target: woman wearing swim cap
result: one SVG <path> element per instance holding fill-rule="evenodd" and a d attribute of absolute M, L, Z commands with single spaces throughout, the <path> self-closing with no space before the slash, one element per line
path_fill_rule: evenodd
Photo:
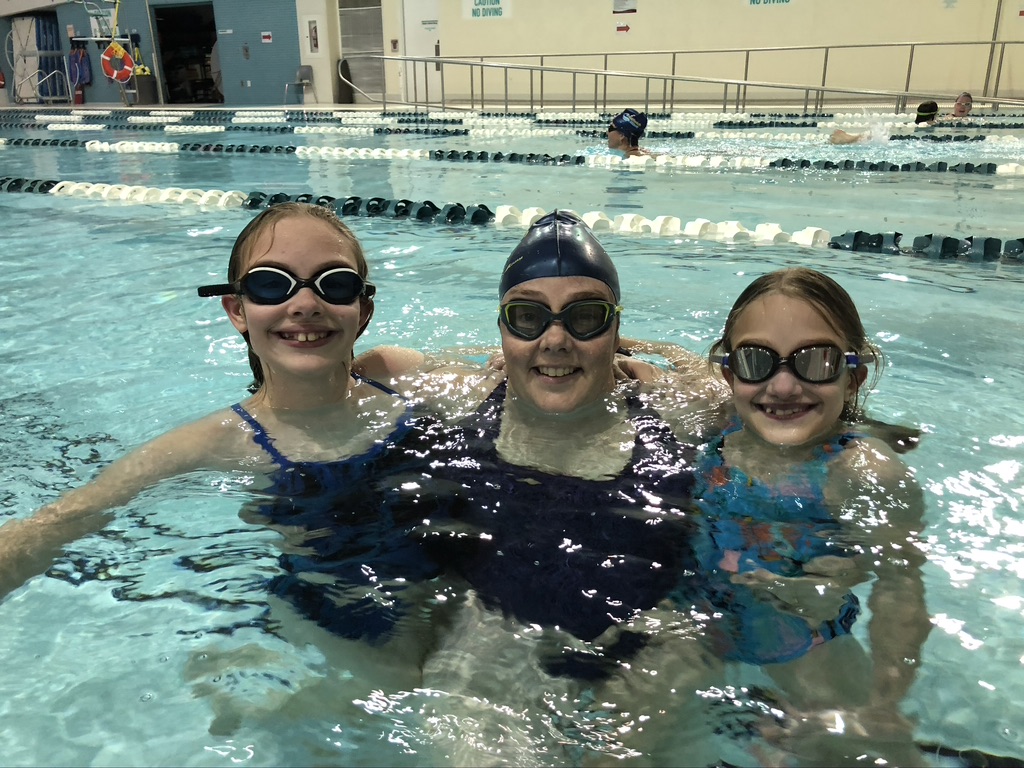
<path fill-rule="evenodd" d="M 629 108 L 613 117 L 608 129 L 608 149 L 623 153 L 625 157 L 632 157 L 652 154 L 646 150 L 639 147 L 639 140 L 645 135 L 648 119 L 645 114 Z"/>
<path fill-rule="evenodd" d="M 621 307 L 620 282 L 613 261 L 589 228 L 573 213 L 559 210 L 538 220 L 509 255 L 500 276 L 497 308 L 505 377 L 482 380 L 479 373 L 433 372 L 409 389 L 430 401 L 430 389 L 463 390 L 472 404 L 404 449 L 425 457 L 423 473 L 402 493 L 430 519 L 422 534 L 428 557 L 468 588 L 450 595 L 448 606 L 459 609 L 457 621 L 438 650 L 425 664 L 423 686 L 447 691 L 451 696 L 437 706 L 451 708 L 461 721 L 484 728 L 496 716 L 481 709 L 480 702 L 497 702 L 515 712 L 545 712 L 544 700 L 578 700 L 584 690 L 611 685 L 620 674 L 630 677 L 616 695 L 623 711 L 653 717 L 650 730 L 678 730 L 678 711 L 703 704 L 687 693 L 712 684 L 715 667 L 699 660 L 703 651 L 692 633 L 667 633 L 658 639 L 644 622 L 677 583 L 694 581 L 693 526 L 689 516 L 692 448 L 641 397 L 639 382 L 628 379 L 616 365 Z M 687 677 L 671 707 L 662 700 L 637 694 L 647 682 L 629 671 L 628 663 L 652 641 Z M 531 751 L 547 731 L 536 723 L 515 721 L 509 741 Z M 481 754 L 458 754 L 456 764 L 480 764 Z M 461 739 L 461 748 L 488 742 L 483 734 Z M 499 670 L 479 666 L 486 659 L 509 659 Z"/>

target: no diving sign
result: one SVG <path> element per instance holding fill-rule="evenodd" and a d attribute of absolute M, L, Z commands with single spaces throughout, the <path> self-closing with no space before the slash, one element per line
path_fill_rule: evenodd
<path fill-rule="evenodd" d="M 512 0 L 463 0 L 464 18 L 473 20 L 494 19 L 503 19 L 511 16 L 512 7 Z"/>

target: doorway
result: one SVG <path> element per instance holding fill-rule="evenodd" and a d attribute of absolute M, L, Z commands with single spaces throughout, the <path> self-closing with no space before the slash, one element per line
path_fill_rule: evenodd
<path fill-rule="evenodd" d="M 216 60 L 216 26 L 212 3 L 182 6 L 161 6 L 153 9 L 161 64 L 164 80 L 166 102 L 170 104 L 223 103 L 224 97 L 218 84 L 219 64 Z"/>
<path fill-rule="evenodd" d="M 438 0 L 404 0 L 403 11 L 405 55 L 413 57 L 429 57 L 442 55 L 440 48 L 439 15 Z M 407 102 L 417 103 L 432 102 L 436 103 L 441 101 L 441 74 L 439 65 L 407 62 L 403 70 L 404 96 Z"/>

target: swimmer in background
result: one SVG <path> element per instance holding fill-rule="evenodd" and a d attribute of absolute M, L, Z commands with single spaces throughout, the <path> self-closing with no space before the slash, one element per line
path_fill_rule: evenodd
<path fill-rule="evenodd" d="M 968 92 L 962 92 L 955 101 L 951 112 L 938 120 L 942 123 L 967 124 L 972 122 L 971 113 L 973 106 L 973 96 Z"/>
<path fill-rule="evenodd" d="M 938 104 L 934 101 L 926 101 L 919 105 L 914 119 L 915 127 L 926 127 L 934 125 L 936 121 L 938 113 Z"/>
<path fill-rule="evenodd" d="M 648 122 L 646 114 L 630 108 L 616 115 L 612 119 L 607 131 L 608 149 L 622 153 L 625 157 L 650 156 L 654 154 L 649 151 L 639 147 L 639 141 L 644 136 Z"/>
<path fill-rule="evenodd" d="M 888 132 L 871 130 L 861 133 L 850 133 L 837 128 L 829 137 L 829 143 L 835 145 L 845 145 L 876 140 L 881 142 L 888 141 Z M 919 104 L 914 120 L 915 127 L 928 127 L 935 123 L 938 110 L 936 101 L 927 101 Z"/>

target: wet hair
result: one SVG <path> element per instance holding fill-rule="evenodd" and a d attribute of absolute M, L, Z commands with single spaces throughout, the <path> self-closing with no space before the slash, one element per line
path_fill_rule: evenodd
<path fill-rule="evenodd" d="M 880 348 L 868 339 L 856 306 L 846 290 L 827 275 L 809 268 L 795 267 L 774 271 L 755 279 L 738 297 L 728 315 L 721 338 L 712 345 L 711 354 L 723 354 L 733 351 L 732 336 L 740 316 L 757 298 L 776 293 L 806 301 L 813 307 L 842 340 L 845 352 L 874 355 L 873 372 L 864 383 L 856 388 L 851 398 L 846 403 L 840 417 L 843 421 L 854 422 L 864 420 L 863 405 L 867 395 L 880 378 L 884 364 L 884 356 Z"/>
<path fill-rule="evenodd" d="M 549 277 L 590 277 L 605 283 L 611 290 L 616 302 L 620 301 L 620 287 L 616 269 L 610 257 L 586 223 L 570 211 L 556 210 L 537 220 L 509 256 L 504 266 L 499 286 L 499 300 L 515 285 L 534 279 Z"/>
<path fill-rule="evenodd" d="M 326 222 L 336 229 L 342 242 L 349 247 L 355 259 L 357 273 L 366 280 L 368 276 L 368 265 L 360 242 L 351 231 L 331 209 L 318 205 L 290 202 L 286 202 L 267 208 L 251 220 L 237 236 L 230 255 L 227 278 L 229 283 L 234 283 L 244 276 L 251 261 L 256 244 L 264 233 L 273 231 L 277 223 L 287 218 L 306 216 Z M 255 379 L 248 389 L 254 393 L 264 384 L 265 378 L 260 358 L 254 353 L 247 332 L 243 334 L 248 347 L 248 360 Z M 359 302 L 369 304 L 372 316 L 373 300 L 361 297 Z M 369 316 L 356 335 L 361 335 L 369 321 Z"/>
<path fill-rule="evenodd" d="M 612 118 L 610 128 L 619 132 L 626 138 L 631 147 L 637 147 L 646 130 L 648 119 L 646 115 L 630 107 Z"/>
<path fill-rule="evenodd" d="M 958 102 L 963 98 L 966 97 L 971 100 L 972 105 L 973 103 L 973 97 L 971 93 L 965 91 L 960 94 L 955 101 Z"/>
<path fill-rule="evenodd" d="M 923 122 L 928 122 L 934 120 L 938 112 L 938 104 L 934 101 L 927 101 L 922 103 L 918 106 L 916 115 L 914 120 L 915 124 L 919 124 Z"/>

